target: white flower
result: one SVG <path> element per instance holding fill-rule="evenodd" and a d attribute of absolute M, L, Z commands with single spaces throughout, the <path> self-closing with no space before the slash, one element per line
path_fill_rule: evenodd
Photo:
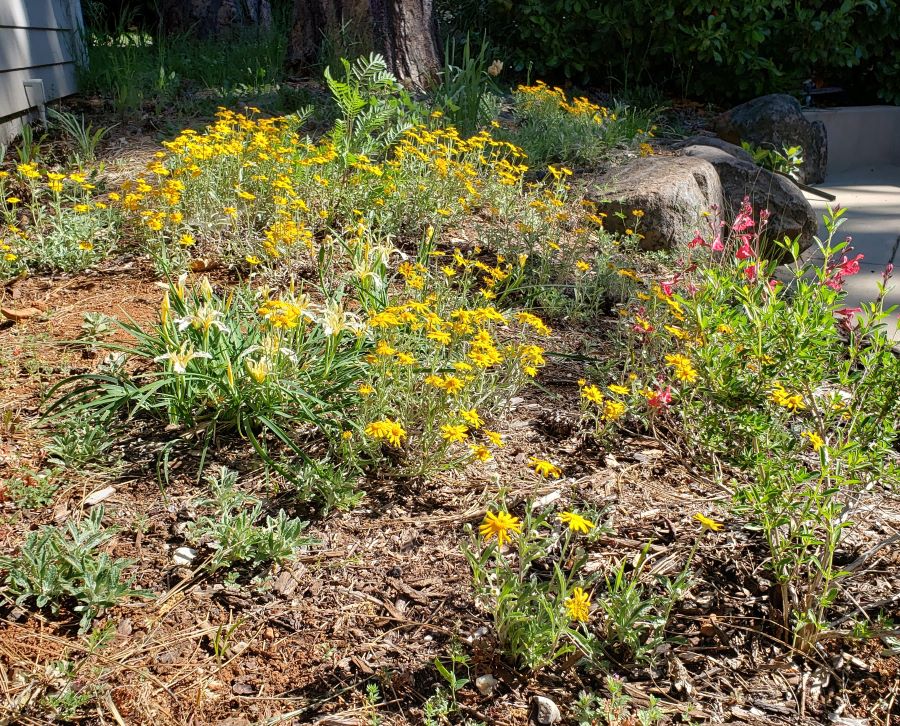
<path fill-rule="evenodd" d="M 199 352 L 187 349 L 187 342 L 185 341 L 180 347 L 178 351 L 171 351 L 163 355 L 154 358 L 154 362 L 170 361 L 174 372 L 178 374 L 185 374 L 187 365 L 196 358 L 212 359 L 211 354 L 201 351 Z"/>
<path fill-rule="evenodd" d="M 358 333 L 362 324 L 358 317 L 353 313 L 348 312 L 344 310 L 343 301 L 329 299 L 324 306 L 319 312 L 319 317 L 318 322 L 322 325 L 325 336 L 337 336 L 345 330 L 351 330 Z"/>
<path fill-rule="evenodd" d="M 183 331 L 188 327 L 192 327 L 205 333 L 212 327 L 224 332 L 228 330 L 227 326 L 218 320 L 222 316 L 222 312 L 211 309 L 206 304 L 199 308 L 191 315 L 180 318 L 175 321 L 179 331 Z"/>

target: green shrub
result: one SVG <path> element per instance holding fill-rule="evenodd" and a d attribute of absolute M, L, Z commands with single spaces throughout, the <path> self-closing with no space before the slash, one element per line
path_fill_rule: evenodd
<path fill-rule="evenodd" d="M 799 90 L 806 78 L 821 78 L 830 83 L 844 83 L 854 77 L 854 87 L 866 86 L 870 93 L 890 102 L 900 97 L 900 5 L 894 0 L 833 3 L 822 0 L 776 0 L 772 2 L 722 3 L 705 0 L 688 4 L 672 1 L 629 0 L 613 3 L 596 0 L 485 0 L 479 14 L 455 7 L 447 10 L 461 18 L 475 18 L 483 22 L 494 43 L 506 49 L 504 59 L 521 70 L 531 70 L 544 78 L 558 73 L 577 81 L 609 82 L 629 88 L 648 83 L 667 86 L 674 92 L 705 96 L 721 100 L 742 99 L 767 92 Z"/>
<path fill-rule="evenodd" d="M 843 210 L 825 216 L 830 237 L 820 243 L 822 264 L 798 264 L 786 284 L 771 279 L 776 265 L 759 257 L 763 217 L 756 221 L 747 202 L 723 243 L 719 226 L 712 222 L 708 239 L 697 233 L 683 267 L 668 281 L 642 280 L 630 304 L 622 309 L 631 333 L 622 342 L 621 369 L 608 389 L 623 397 L 613 420 L 621 417 L 693 452 L 702 451 L 718 472 L 730 472 L 735 512 L 764 542 L 769 554 L 766 564 L 776 583 L 771 600 L 780 611 L 785 639 L 802 651 L 812 647 L 826 625 L 826 614 L 847 575 L 834 560 L 839 545 L 862 512 L 857 508 L 859 491 L 878 486 L 898 486 L 900 463 L 895 449 L 898 439 L 900 363 L 885 332 L 884 285 L 876 301 L 848 309 L 842 289 L 845 278 L 860 271 L 858 258 L 849 258 L 846 243 L 833 242 Z M 586 412 L 605 411 L 612 398 L 594 384 L 581 387 Z M 795 243 L 785 245 L 796 258 Z"/>

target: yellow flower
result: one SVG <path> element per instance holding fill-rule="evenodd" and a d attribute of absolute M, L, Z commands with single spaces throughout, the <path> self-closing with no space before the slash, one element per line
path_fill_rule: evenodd
<path fill-rule="evenodd" d="M 477 429 L 483 425 L 483 421 L 480 417 L 476 409 L 462 409 L 459 414 L 463 420 L 474 428 Z"/>
<path fill-rule="evenodd" d="M 623 386 L 616 384 L 612 384 L 607 387 L 610 391 L 619 395 L 627 395 L 630 391 L 629 389 Z"/>
<path fill-rule="evenodd" d="M 565 609 L 571 620 L 579 622 L 588 622 L 590 615 L 591 600 L 581 587 L 574 587 L 570 596 L 564 601 Z"/>
<path fill-rule="evenodd" d="M 191 246 L 195 244 L 195 239 L 192 234 L 184 233 L 179 238 L 179 244 L 183 246 Z"/>
<path fill-rule="evenodd" d="M 520 312 L 516 314 L 517 320 L 533 328 L 537 332 L 542 335 L 550 335 L 552 331 L 539 317 L 527 312 Z"/>
<path fill-rule="evenodd" d="M 474 458 L 482 462 L 489 461 L 492 457 L 490 450 L 482 444 L 474 444 L 470 446 Z"/>
<path fill-rule="evenodd" d="M 350 440 L 353 436 L 353 432 L 350 430 L 344 430 L 341 435 L 342 439 L 346 440 Z"/>
<path fill-rule="evenodd" d="M 246 358 L 244 362 L 245 368 L 247 372 L 256 383 L 261 384 L 264 382 L 269 372 L 269 368 L 268 364 L 264 358 L 257 361 Z"/>
<path fill-rule="evenodd" d="M 365 433 L 372 438 L 378 440 L 384 440 L 394 447 L 401 447 L 402 439 L 406 436 L 406 432 L 399 423 L 388 418 L 381 420 L 372 422 L 366 426 Z"/>
<path fill-rule="evenodd" d="M 560 478 L 562 474 L 561 469 L 549 461 L 532 457 L 530 460 L 530 464 L 536 473 L 546 478 Z"/>
<path fill-rule="evenodd" d="M 482 433 L 495 447 L 501 448 L 505 445 L 502 439 L 502 435 L 497 432 L 488 430 L 483 430 Z"/>
<path fill-rule="evenodd" d="M 393 356 L 397 351 L 392 347 L 385 341 L 382 340 L 377 343 L 375 350 L 375 355 L 384 357 L 388 357 Z"/>
<path fill-rule="evenodd" d="M 626 410 L 626 405 L 618 401 L 608 400 L 604 404 L 604 410 L 603 415 L 606 420 L 613 421 L 617 420 L 622 417 Z"/>
<path fill-rule="evenodd" d="M 790 394 L 783 386 L 780 382 L 776 382 L 773 386 L 770 396 L 771 400 L 778 405 L 783 407 L 791 411 L 795 411 L 805 409 L 805 405 L 800 394 Z"/>
<path fill-rule="evenodd" d="M 499 546 L 511 541 L 510 531 L 521 534 L 522 530 L 521 524 L 518 518 L 510 515 L 509 513 L 502 511 L 495 513 L 488 511 L 479 529 L 480 533 L 485 542 L 496 536 Z"/>
<path fill-rule="evenodd" d="M 670 354 L 665 356 L 665 360 L 668 365 L 673 368 L 675 376 L 680 380 L 689 383 L 693 382 L 698 378 L 698 374 L 688 357 L 682 354 Z"/>
<path fill-rule="evenodd" d="M 79 249 L 83 251 L 92 251 L 94 247 L 92 243 L 88 241 L 83 241 L 78 244 Z"/>
<path fill-rule="evenodd" d="M 467 437 L 468 431 L 468 427 L 462 424 L 455 425 L 453 424 L 446 424 L 441 426 L 441 436 L 450 443 L 463 441 Z"/>
<path fill-rule="evenodd" d="M 580 259 L 576 261 L 575 265 L 578 270 L 582 272 L 587 272 L 591 270 L 591 265 L 584 261 Z"/>
<path fill-rule="evenodd" d="M 374 393 L 376 388 L 368 384 L 364 383 L 358 386 L 358 392 L 361 396 L 366 397 Z"/>
<path fill-rule="evenodd" d="M 581 397 L 588 401 L 601 406 L 605 398 L 599 388 L 595 385 L 586 385 L 581 390 Z"/>
<path fill-rule="evenodd" d="M 824 445 L 824 441 L 821 436 L 814 432 L 808 431 L 801 432 L 801 436 L 807 438 L 812 446 L 814 451 L 818 452 Z"/>
<path fill-rule="evenodd" d="M 22 201 L 20 198 L 13 196 L 6 198 L 6 202 L 10 204 L 11 205 L 16 205 L 21 203 Z"/>
<path fill-rule="evenodd" d="M 700 513 L 696 513 L 693 517 L 701 526 L 702 530 L 707 530 L 715 532 L 720 531 L 724 526 L 723 524 L 705 516 Z"/>
<path fill-rule="evenodd" d="M 559 520 L 563 523 L 568 524 L 570 530 L 586 534 L 596 525 L 576 512 L 563 512 L 558 515 Z"/>

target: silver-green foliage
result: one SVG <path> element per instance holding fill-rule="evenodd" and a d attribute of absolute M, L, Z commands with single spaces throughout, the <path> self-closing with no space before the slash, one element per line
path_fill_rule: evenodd
<path fill-rule="evenodd" d="M 5 588 L 19 606 L 31 600 L 37 608 L 49 607 L 55 614 L 62 606 L 74 603 L 72 610 L 81 614 L 80 631 L 85 633 L 90 627 L 93 619 L 125 597 L 133 596 L 148 597 L 148 592 L 132 588 L 134 577 L 124 577 L 125 570 L 134 563 L 125 559 L 114 559 L 99 550 L 115 536 L 117 530 L 102 526 L 104 507 L 96 507 L 90 516 L 80 522 L 70 521 L 65 528 L 46 526 L 29 534 L 17 557 L 0 557 L 0 570 L 6 570 Z"/>
<path fill-rule="evenodd" d="M 302 534 L 308 523 L 288 516 L 283 510 L 279 510 L 276 516 L 264 516 L 263 503 L 254 497 L 236 489 L 237 474 L 222 467 L 217 476 L 206 477 L 212 491 L 212 496 L 200 504 L 212 509 L 210 514 L 199 518 L 190 529 L 190 536 L 197 543 L 206 542 L 214 552 L 204 567 L 210 572 L 240 564 L 249 565 L 251 569 L 270 563 L 280 563 L 294 557 L 299 549 L 311 544 L 312 540 Z"/>

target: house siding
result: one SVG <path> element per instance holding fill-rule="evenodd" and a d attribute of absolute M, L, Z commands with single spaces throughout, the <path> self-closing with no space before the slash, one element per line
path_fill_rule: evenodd
<path fill-rule="evenodd" d="M 24 84 L 28 80 L 40 78 L 43 82 L 46 103 L 76 92 L 76 58 L 83 53 L 82 40 L 83 25 L 80 0 L 0 0 L 0 143 L 5 143 L 19 131 L 29 112 L 34 110 L 37 99 L 29 97 Z"/>

